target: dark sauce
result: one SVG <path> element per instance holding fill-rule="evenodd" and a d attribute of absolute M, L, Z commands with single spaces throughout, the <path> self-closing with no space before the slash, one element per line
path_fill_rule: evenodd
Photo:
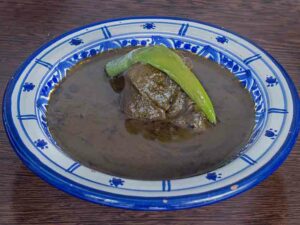
<path fill-rule="evenodd" d="M 182 53 L 193 61 L 193 70 L 206 89 L 213 102 L 218 119 L 218 124 L 199 134 L 182 138 L 178 141 L 166 141 L 162 138 L 151 138 L 151 132 L 149 137 L 135 129 L 144 125 L 140 122 L 134 126 L 127 121 L 119 106 L 119 94 L 122 90 L 122 78 L 116 82 L 110 81 L 105 74 L 104 67 L 107 62 L 128 52 L 131 49 L 121 49 L 100 54 L 77 66 L 70 71 L 64 82 L 52 93 L 48 107 L 47 118 L 50 131 L 55 140 L 65 153 L 82 164 L 108 174 L 135 179 L 148 180 L 174 179 L 188 177 L 204 173 L 215 169 L 225 164 L 234 158 L 248 141 L 254 125 L 254 104 L 249 93 L 243 88 L 230 72 L 213 62 L 190 53 Z"/>

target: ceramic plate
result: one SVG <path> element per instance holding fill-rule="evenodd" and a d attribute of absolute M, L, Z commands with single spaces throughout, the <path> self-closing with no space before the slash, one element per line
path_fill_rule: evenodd
<path fill-rule="evenodd" d="M 31 170 L 49 183 L 62 190 L 80 198 L 93 202 L 116 207 L 143 210 L 168 210 L 188 208 L 206 205 L 231 197 L 253 187 L 273 172 L 283 161 L 287 156 L 296 140 L 299 128 L 299 101 L 297 92 L 291 80 L 283 68 L 275 59 L 262 49 L 245 38 L 219 27 L 196 21 L 177 18 L 155 17 L 135 17 L 110 20 L 93 24 L 70 31 L 51 41 L 35 52 L 18 70 L 8 85 L 4 98 L 3 115 L 6 130 L 12 145 L 18 155 Z M 51 92 L 66 75 L 67 70 L 82 60 L 108 50 L 130 46 L 147 46 L 149 45 L 164 45 L 170 48 L 189 51 L 212 60 L 231 71 L 251 94 L 255 105 L 256 114 L 255 119 L 256 124 L 249 142 L 235 159 L 228 164 L 209 173 L 184 179 L 147 181 L 127 179 L 108 175 L 91 169 L 84 166 L 65 155 L 60 147 L 56 145 L 48 130 L 46 116 L 46 106 Z"/>

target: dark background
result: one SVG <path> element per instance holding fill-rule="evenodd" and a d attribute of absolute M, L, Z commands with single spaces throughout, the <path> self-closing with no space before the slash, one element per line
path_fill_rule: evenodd
<path fill-rule="evenodd" d="M 300 0 L 286 0 L 240 1 L 236 0 L 224 1 L 177 1 L 173 0 L 149 1 L 138 0 L 132 1 L 111 0 L 107 1 L 77 0 L 62 0 L 54 1 L 28 0 L 6 1 L 0 0 L 0 100 L 2 98 L 6 84 L 19 65 L 36 49 L 56 36 L 75 27 L 106 19 L 119 17 L 149 15 L 174 16 L 199 20 L 219 25 L 238 33 L 251 39 L 270 53 L 282 64 L 293 79 L 298 90 L 300 89 Z M 111 208 L 92 204 L 72 197 L 52 187 L 37 177 L 24 167 L 13 151 L 6 136 L 2 123 L 0 123 L 0 225 L 9 224 L 21 224 L 32 225 L 49 224 L 58 225 L 85 224 L 89 225 L 100 224 L 144 225 L 157 224 L 182 224 L 186 225 L 203 224 L 214 225 L 223 224 L 238 225 L 242 224 L 277 225 L 295 225 L 300 224 L 300 144 L 299 140 L 285 163 L 269 178 L 253 189 L 235 198 L 213 205 L 201 208 L 171 212 L 137 212 Z"/>

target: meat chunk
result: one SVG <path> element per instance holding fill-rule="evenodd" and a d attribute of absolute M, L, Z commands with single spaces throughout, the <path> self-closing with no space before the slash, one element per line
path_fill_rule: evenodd
<path fill-rule="evenodd" d="M 125 87 L 122 93 L 121 100 L 121 107 L 123 111 L 129 119 L 148 120 L 152 121 L 159 120 L 164 120 L 166 119 L 166 115 L 165 111 L 161 108 L 156 106 L 154 102 L 146 96 L 142 95 L 138 91 L 132 84 L 126 76 L 125 81 Z"/>
<path fill-rule="evenodd" d="M 187 95 L 179 89 L 174 95 L 171 106 L 167 111 L 167 117 L 170 119 L 175 118 L 180 114 L 184 112 L 187 108 L 189 103 L 191 103 L 189 100 Z"/>
<path fill-rule="evenodd" d="M 145 136 L 153 138 L 161 139 L 163 134 L 169 134 L 164 136 L 175 138 L 176 134 L 183 133 L 182 130 L 192 130 L 198 132 L 202 131 L 207 128 L 208 122 L 202 113 L 195 110 L 195 105 L 191 99 L 182 91 L 180 87 L 163 72 L 147 64 L 136 64 L 127 71 L 125 75 L 125 87 L 121 94 L 121 107 L 127 118 L 127 126 L 134 134 L 138 129 Z"/>
<path fill-rule="evenodd" d="M 153 101 L 156 105 L 165 110 L 169 109 L 171 105 L 171 100 L 175 92 L 179 90 L 179 88 L 177 84 L 166 76 L 163 72 L 149 65 L 140 64 L 136 64 L 128 70 L 127 75 L 134 86 L 139 92 L 139 93 Z"/>
<path fill-rule="evenodd" d="M 207 122 L 205 117 L 202 113 L 195 110 L 195 105 L 192 101 L 184 92 L 180 91 L 179 91 L 170 108 L 167 112 L 167 116 L 170 122 L 174 125 L 181 128 L 186 129 L 193 129 L 199 131 L 200 131 L 204 130 L 207 126 Z"/>

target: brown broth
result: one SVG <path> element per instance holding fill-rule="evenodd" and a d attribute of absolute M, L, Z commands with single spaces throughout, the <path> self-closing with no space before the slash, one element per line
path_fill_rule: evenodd
<path fill-rule="evenodd" d="M 104 65 L 110 60 L 126 53 L 130 49 L 122 49 L 103 53 L 74 68 L 51 96 L 48 107 L 47 116 L 48 124 L 51 134 L 65 153 L 82 164 L 108 174 L 135 179 L 150 180 L 173 179 L 193 176 L 213 170 L 228 162 L 238 154 L 240 149 L 247 143 L 254 125 L 254 105 L 249 93 L 241 87 L 239 83 L 230 72 L 213 62 L 189 53 L 182 53 L 193 60 L 193 70 L 206 89 L 213 102 L 218 119 L 217 125 L 198 135 L 172 142 L 162 142 L 156 139 L 152 140 L 144 138 L 141 134 L 134 134 L 127 131 L 125 124 L 125 115 L 120 111 L 119 102 L 119 94 L 114 92 L 104 71 Z"/>

